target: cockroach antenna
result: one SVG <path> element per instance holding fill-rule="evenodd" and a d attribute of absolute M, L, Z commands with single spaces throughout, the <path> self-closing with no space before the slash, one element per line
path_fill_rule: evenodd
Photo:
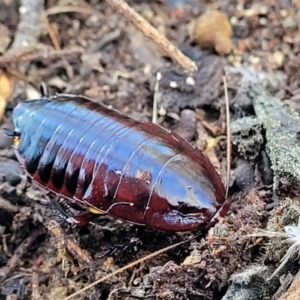
<path fill-rule="evenodd" d="M 229 104 L 228 89 L 227 84 L 226 77 L 224 74 L 223 79 L 225 95 L 226 112 L 226 116 L 227 136 L 227 173 L 226 191 L 226 197 L 227 199 L 230 182 L 230 176 L 231 172 L 230 168 L 231 158 L 231 141 L 230 122 L 230 115 Z"/>
<path fill-rule="evenodd" d="M 193 240 L 199 236 L 199 234 L 196 234 L 196 235 L 186 240 L 177 243 L 166 247 L 148 255 L 133 262 L 128 264 L 125 266 L 105 276 L 90 284 L 78 291 L 63 299 L 63 300 L 67 300 L 74 299 L 72 298 L 79 295 L 83 292 L 91 288 L 100 283 L 105 281 L 114 276 L 124 272 L 125 271 L 136 266 L 137 265 L 155 257 L 167 251 Z"/>
<path fill-rule="evenodd" d="M 49 97 L 49 91 L 47 85 L 43 82 L 41 82 L 40 87 L 40 91 L 43 98 L 45 97 Z"/>

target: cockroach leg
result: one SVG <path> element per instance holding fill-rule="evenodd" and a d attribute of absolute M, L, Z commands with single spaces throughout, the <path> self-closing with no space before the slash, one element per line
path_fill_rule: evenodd
<path fill-rule="evenodd" d="M 53 202 L 55 208 L 63 214 L 66 218 L 72 215 L 77 213 L 77 211 L 68 204 L 67 201 L 63 198 L 59 198 L 58 200 Z"/>
<path fill-rule="evenodd" d="M 142 244 L 142 241 L 138 238 L 131 238 L 130 241 L 127 241 L 123 244 L 115 244 L 111 247 L 104 253 L 96 258 L 100 259 L 107 256 L 115 256 L 118 260 L 123 258 L 130 253 L 134 253 L 138 252 L 139 248 Z"/>
<path fill-rule="evenodd" d="M 81 226 L 85 225 L 89 223 L 93 220 L 99 217 L 97 216 L 99 215 L 90 212 L 86 212 L 84 213 L 83 213 L 69 217 L 67 220 L 68 222 L 73 224 L 75 226 Z"/>
<path fill-rule="evenodd" d="M 63 198 L 58 199 L 60 200 L 53 201 L 54 210 L 54 214 L 60 224 L 66 222 L 71 226 L 74 227 L 85 225 L 87 224 L 99 216 L 96 214 L 91 211 L 85 211 L 83 212 L 75 209 L 69 205 L 67 201 Z"/>

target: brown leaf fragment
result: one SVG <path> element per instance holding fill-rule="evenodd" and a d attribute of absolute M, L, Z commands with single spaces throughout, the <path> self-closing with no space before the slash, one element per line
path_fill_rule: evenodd
<path fill-rule="evenodd" d="M 8 100 L 12 92 L 13 88 L 13 83 L 11 79 L 6 75 L 4 72 L 0 73 L 0 122 L 4 114 L 7 103 Z"/>
<path fill-rule="evenodd" d="M 196 146 L 200 151 L 204 151 L 206 147 L 207 143 L 208 134 L 205 128 L 202 124 L 203 123 L 198 121 L 197 124 L 196 128 L 197 136 Z"/>
<path fill-rule="evenodd" d="M 0 53 L 3 54 L 7 48 L 10 43 L 11 40 L 10 33 L 7 27 L 0 23 L 0 37 L 1 35 L 0 44 Z"/>
<path fill-rule="evenodd" d="M 220 163 L 215 151 L 216 146 L 219 144 L 219 139 L 217 138 L 213 138 L 209 137 L 208 139 L 207 137 L 207 144 L 206 148 L 204 152 L 212 164 L 216 169 L 220 169 Z"/>

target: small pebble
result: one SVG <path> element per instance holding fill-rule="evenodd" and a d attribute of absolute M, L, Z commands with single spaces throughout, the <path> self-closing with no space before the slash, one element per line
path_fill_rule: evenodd
<path fill-rule="evenodd" d="M 229 54 L 233 48 L 233 44 L 231 39 L 233 31 L 232 32 L 232 27 L 227 14 L 221 11 L 213 10 L 209 10 L 204 13 L 199 19 L 191 23 L 189 29 L 191 37 L 204 49 L 208 49 L 213 48 L 220 54 Z"/>
<path fill-rule="evenodd" d="M 275 63 L 278 68 L 282 67 L 284 59 L 284 54 L 280 51 L 275 51 L 273 55 L 273 58 Z"/>

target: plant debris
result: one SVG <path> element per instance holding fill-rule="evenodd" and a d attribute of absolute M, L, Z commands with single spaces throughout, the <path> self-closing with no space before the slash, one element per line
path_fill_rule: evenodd
<path fill-rule="evenodd" d="M 298 113 L 288 106 L 285 106 L 277 97 L 272 97 L 264 90 L 257 85 L 250 90 L 250 93 L 253 98 L 254 109 L 258 118 L 263 124 L 264 128 L 266 131 L 266 150 L 271 162 L 275 180 L 275 187 L 277 188 L 280 182 L 285 187 L 296 185 L 300 180 L 300 146 L 298 140 L 298 134 L 300 130 L 300 117 Z"/>
<path fill-rule="evenodd" d="M 5 0 L 0 3 L 0 239 L 1 299 L 63 299 L 78 291 L 74 299 L 201 299 L 205 300 L 238 299 L 292 299 L 299 294 L 299 263 L 297 255 L 290 255 L 284 266 L 269 280 L 291 245 L 298 245 L 297 231 L 285 232 L 285 228 L 298 228 L 300 167 L 299 163 L 300 63 L 300 1 L 199 1 L 195 0 L 149 1 L 76 1 L 76 5 L 67 1 Z M 230 108 L 232 141 L 231 178 L 227 200 L 231 204 L 229 213 L 207 232 L 170 233 L 126 223 L 104 215 L 84 227 L 71 228 L 62 223 L 56 224 L 57 214 L 54 208 L 58 200 L 56 196 L 27 179 L 15 156 L 11 137 L 5 136 L 4 129 L 12 129 L 12 111 L 19 102 L 40 97 L 39 86 L 42 81 L 46 84 L 51 95 L 56 92 L 86 95 L 143 122 L 153 121 L 169 130 L 173 130 L 206 154 L 226 183 L 226 125 L 224 75 L 227 83 Z M 250 236 L 262 230 L 277 233 L 275 237 Z M 293 237 L 293 244 L 282 242 L 281 234 Z M 175 244 L 162 254 L 151 255 L 163 248 Z M 128 264 L 144 257 L 149 258 L 132 265 Z M 115 7 L 121 3 L 124 10 Z M 97 280 L 102 282 L 88 286 Z"/>

